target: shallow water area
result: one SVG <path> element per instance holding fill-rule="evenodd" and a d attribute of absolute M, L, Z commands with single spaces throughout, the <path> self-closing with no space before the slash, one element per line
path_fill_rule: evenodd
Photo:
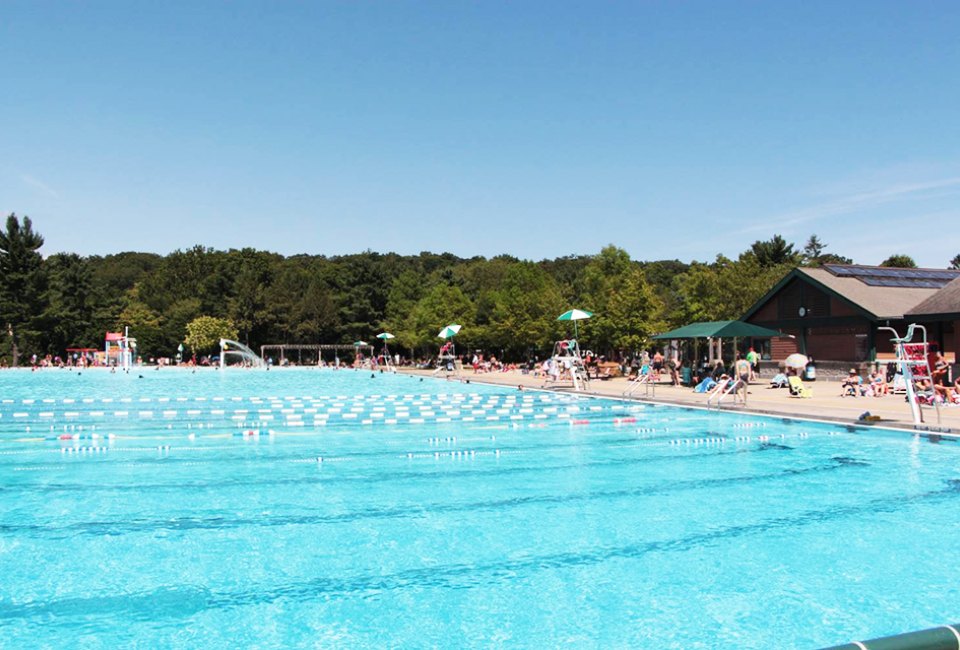
<path fill-rule="evenodd" d="M 0 371 L 0 635 L 10 647 L 223 646 L 558 646 L 685 648 L 815 647 L 937 625 L 958 618 L 959 590 L 933 546 L 952 537 L 960 511 L 960 446 L 867 429 L 595 399 L 366 371 L 275 368 L 269 371 L 166 368 L 112 374 L 103 370 Z"/>

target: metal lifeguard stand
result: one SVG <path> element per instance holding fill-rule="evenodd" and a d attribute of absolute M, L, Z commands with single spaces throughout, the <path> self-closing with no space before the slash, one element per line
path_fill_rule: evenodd
<path fill-rule="evenodd" d="M 569 373 L 575 391 L 586 391 L 589 387 L 589 377 L 576 339 L 555 341 L 552 357 L 553 362 L 558 369 L 561 377 L 564 373 Z"/>
<path fill-rule="evenodd" d="M 458 366 L 453 339 L 461 329 L 460 324 L 451 324 L 444 327 L 439 333 L 437 337 L 446 340 L 440 349 L 437 360 L 437 367 L 434 372 L 435 375 L 445 370 L 448 376 L 453 375 L 459 377 L 460 373 Z"/>
<path fill-rule="evenodd" d="M 878 327 L 878 330 L 888 330 L 894 334 L 890 341 L 894 343 L 896 354 L 896 362 L 905 382 L 907 398 L 915 424 L 922 424 L 924 420 L 914 385 L 915 380 L 932 380 L 932 374 L 928 359 L 928 348 L 927 333 L 925 327 L 916 323 L 908 325 L 906 336 L 900 337 L 895 329 L 888 327 Z M 940 425 L 941 419 L 938 399 L 934 391 L 933 403 L 937 413 L 937 421 Z M 918 329 L 922 334 L 922 340 L 913 341 L 913 337 Z"/>
<path fill-rule="evenodd" d="M 125 327 L 123 332 L 107 332 L 105 335 L 105 347 L 104 352 L 106 365 L 111 365 L 112 360 L 114 365 L 128 372 L 134 364 L 137 345 L 136 339 L 129 336 L 129 327 Z"/>
<path fill-rule="evenodd" d="M 384 365 L 389 372 L 396 372 L 388 347 L 387 342 L 395 337 L 394 335 L 388 332 L 383 332 L 377 335 L 377 338 L 383 342 L 382 354 L 384 361 Z"/>

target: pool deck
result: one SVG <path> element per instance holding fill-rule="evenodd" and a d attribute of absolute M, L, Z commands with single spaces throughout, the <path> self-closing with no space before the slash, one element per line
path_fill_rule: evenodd
<path fill-rule="evenodd" d="M 879 397 L 841 397 L 840 383 L 836 381 L 818 381 L 804 384 L 814 392 L 811 398 L 790 397 L 787 389 L 768 388 L 768 384 L 759 380 L 750 385 L 746 405 L 728 403 L 730 398 L 724 400 L 721 410 L 787 416 L 897 429 L 925 433 L 929 432 L 960 436 L 960 406 L 941 406 L 939 425 L 934 407 L 922 407 L 925 424 L 915 427 L 909 407 L 902 394 Z M 479 383 L 570 392 L 572 388 L 569 382 L 557 384 L 545 383 L 542 377 L 535 377 L 515 371 L 474 374 L 471 370 L 460 374 L 459 379 Z M 707 395 L 695 393 L 691 388 L 674 386 L 662 381 L 646 396 L 643 387 L 639 387 L 630 399 L 687 406 L 706 407 Z M 588 391 L 580 394 L 620 398 L 629 385 L 625 378 L 614 378 L 602 381 L 592 380 Z M 432 371 L 401 369 L 401 373 L 425 376 L 434 376 Z M 875 422 L 863 422 L 858 419 L 865 411 L 882 419 Z M 457 381 L 457 376 L 451 376 L 448 380 Z M 442 379 L 446 375 L 435 375 Z"/>

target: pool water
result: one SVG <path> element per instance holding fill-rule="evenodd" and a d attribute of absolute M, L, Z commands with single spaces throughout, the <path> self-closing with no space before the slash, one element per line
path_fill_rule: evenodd
<path fill-rule="evenodd" d="M 0 371 L 0 647 L 451 647 L 812 648 L 932 626 L 960 618 L 960 591 L 950 560 L 960 517 L 960 446 L 871 429 L 631 403 L 368 372 L 310 370 L 232 371 L 162 369 L 113 374 L 102 371 Z"/>

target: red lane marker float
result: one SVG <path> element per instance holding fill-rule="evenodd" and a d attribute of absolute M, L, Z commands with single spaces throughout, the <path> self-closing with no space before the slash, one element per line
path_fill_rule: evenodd
<path fill-rule="evenodd" d="M 589 424 L 589 420 L 582 419 L 580 420 L 571 420 L 570 423 L 572 425 L 585 425 Z"/>
<path fill-rule="evenodd" d="M 636 423 L 637 421 L 635 417 L 628 417 L 624 418 L 614 418 L 614 424 L 616 425 L 632 423 Z"/>

